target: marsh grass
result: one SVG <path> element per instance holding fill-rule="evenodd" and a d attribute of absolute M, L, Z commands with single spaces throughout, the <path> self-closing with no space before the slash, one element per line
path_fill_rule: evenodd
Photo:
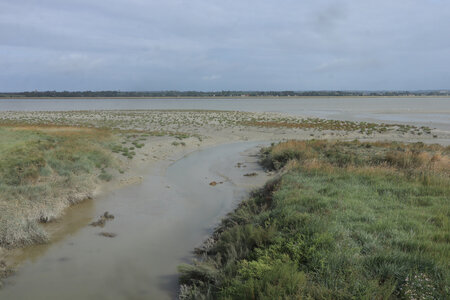
<path fill-rule="evenodd" d="M 338 120 L 333 120 L 314 118 L 286 119 L 271 120 L 257 119 L 253 119 L 249 121 L 243 121 L 242 124 L 247 126 L 268 127 L 278 127 L 291 128 L 308 129 L 327 130 L 351 132 L 358 132 L 362 134 L 371 135 L 375 133 L 381 134 L 386 132 L 393 131 L 404 134 L 407 133 L 420 135 L 425 134 L 431 135 L 431 128 L 425 126 L 417 127 L 412 125 L 396 124 L 375 123 Z"/>
<path fill-rule="evenodd" d="M 46 241 L 47 235 L 37 223 L 42 222 L 47 222 L 60 216 L 63 211 L 67 206 L 90 197 L 90 191 L 97 178 L 101 180 L 111 180 L 111 174 L 107 173 L 108 168 L 117 166 L 110 149 L 114 136 L 106 130 L 76 127 L 54 126 L 19 126 L 0 126 L 0 246 L 6 248 L 12 248 Z"/>
<path fill-rule="evenodd" d="M 222 221 L 211 241 L 198 251 L 200 260 L 192 265 L 180 266 L 181 299 L 298 299 L 302 298 L 325 299 L 444 299 L 449 295 L 450 245 L 450 181 L 449 148 L 436 145 L 388 143 L 335 142 L 321 141 L 287 141 L 262 150 L 262 162 L 267 168 L 283 170 L 283 175 L 267 184 L 265 188 L 255 193 Z"/>
<path fill-rule="evenodd" d="M 230 111 L 184 110 L 138 110 L 134 111 L 79 111 L 57 112 L 8 112 L 4 114 L 0 113 L 0 123 L 13 125 L 17 123 L 65 125 L 102 128 L 110 128 L 125 131 L 147 131 L 153 135 L 172 135 L 177 138 L 181 139 L 191 136 L 197 136 L 201 141 L 202 137 L 197 135 L 199 129 L 212 128 L 210 129 L 253 127 L 282 128 L 297 130 L 330 131 L 330 134 L 347 134 L 351 132 L 364 136 L 373 137 L 390 133 L 409 136 L 416 136 L 421 135 L 425 139 L 438 136 L 431 128 L 424 126 L 419 127 L 411 125 L 346 121 L 315 118 L 304 118 L 273 113 L 257 113 Z"/>

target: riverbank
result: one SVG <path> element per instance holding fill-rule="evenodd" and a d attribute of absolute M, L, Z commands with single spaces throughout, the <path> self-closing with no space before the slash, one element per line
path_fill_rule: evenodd
<path fill-rule="evenodd" d="M 111 133 L 105 130 L 85 128 L 46 126 L 17 126 L 9 127 L 0 127 L 0 192 L 1 196 L 0 201 L 1 210 L 0 221 L 0 247 L 10 249 L 48 241 L 48 236 L 37 224 L 50 222 L 60 217 L 65 208 L 92 196 L 91 190 L 102 181 L 107 181 L 111 179 L 109 172 L 120 167 L 118 161 L 114 159 L 108 149 L 115 139 Z"/>
<path fill-rule="evenodd" d="M 255 113 L 220 111 L 74 111 L 70 112 L 0 112 L 0 121 L 2 129 L 13 134 L 9 140 L 20 143 L 14 146 L 31 152 L 10 151 L 8 155 L 2 152 L 2 159 L 10 164 L 12 171 L 21 173 L 20 162 L 32 157 L 43 158 L 26 165 L 32 170 L 31 175 L 24 176 L 25 180 L 10 184 L 22 194 L 35 188 L 44 193 L 58 191 L 58 188 L 41 188 L 48 183 L 60 185 L 61 197 L 54 195 L 50 198 L 41 193 L 33 199 L 19 196 L 27 201 L 21 203 L 9 202 L 6 207 L 20 208 L 22 222 L 18 222 L 20 230 L 12 230 L 11 225 L 1 227 L 9 229 L 5 236 L 20 236 L 29 230 L 27 234 L 33 238 L 23 239 L 14 245 L 23 246 L 38 242 L 51 241 L 60 232 L 58 222 L 53 221 L 65 213 L 64 208 L 87 197 L 96 198 L 117 189 L 142 182 L 145 172 L 155 164 L 162 162 L 168 163 L 186 154 L 206 147 L 238 141 L 279 141 L 284 139 L 387 140 L 420 141 L 427 143 L 441 142 L 445 144 L 450 141 L 448 132 L 431 129 L 426 127 L 325 120 L 314 118 L 302 118 L 273 113 Z M 10 242 L 3 244 L 0 254 L 0 260 L 6 260 L 8 267 L 0 267 L 7 270 L 21 262 L 15 258 L 15 250 L 4 250 L 15 246 Z M 24 208 L 30 199 L 43 205 L 30 205 L 28 213 Z M 15 160 L 10 160 L 8 156 L 17 153 L 24 154 Z M 89 154 L 92 149 L 103 159 L 98 164 L 98 157 Z M 64 184 L 69 180 L 80 180 L 76 185 Z M 6 193 L 1 193 L 2 203 L 6 203 Z M 56 158 L 56 163 L 50 164 L 51 160 Z M 52 166 L 60 168 L 59 173 Z M 28 149 L 29 145 L 33 146 L 32 151 Z M 13 214 L 1 214 L 7 217 Z M 48 150 L 56 156 L 48 154 Z M 73 196 L 78 195 L 75 202 Z M 49 232 L 45 233 L 44 226 Z M 5 270 L 4 274 L 11 274 Z"/>
<path fill-rule="evenodd" d="M 420 144 L 307 141 L 290 141 L 267 148 L 262 154 L 262 163 L 269 169 L 280 170 L 280 176 L 240 205 L 235 211 L 225 218 L 205 245 L 197 250 L 199 261 L 193 265 L 180 266 L 181 299 L 267 299 L 312 297 L 316 299 L 385 298 L 443 299 L 448 295 L 450 279 L 449 268 L 449 241 L 450 149 L 437 145 L 427 146 Z"/>
<path fill-rule="evenodd" d="M 256 155 L 259 149 L 253 149 L 260 142 L 236 142 L 201 149 L 192 153 L 178 154 L 153 163 L 145 172 L 139 174 L 142 178 L 140 184 L 125 186 L 70 208 L 65 216 L 57 223 L 69 225 L 64 237 L 59 240 L 52 239 L 49 244 L 28 247 L 20 251 L 26 260 L 18 269 L 17 274 L 5 280 L 4 287 L 0 292 L 0 298 L 13 299 L 86 299 L 104 297 L 111 299 L 174 299 L 178 289 L 176 266 L 191 259 L 191 250 L 198 246 L 225 214 L 232 210 L 248 193 L 250 189 L 262 186 L 268 177 L 258 164 Z M 113 220 L 107 221 L 104 227 L 87 226 L 106 211 L 115 216 Z M 115 233 L 115 238 L 106 238 L 98 235 L 102 232 Z M 257 176 L 243 176 L 248 173 L 257 173 Z M 214 186 L 209 184 L 214 181 L 218 183 Z"/>
<path fill-rule="evenodd" d="M 0 144 L 0 226 L 0 279 L 11 275 L 16 267 L 25 259 L 22 249 L 32 247 L 36 244 L 43 244 L 52 242 L 63 237 L 64 232 L 73 232 L 60 219 L 69 213 L 68 208 L 81 202 L 101 197 L 120 188 L 141 183 L 144 171 L 155 163 L 168 160 L 199 148 L 198 139 L 184 135 L 157 132 L 125 131 L 74 126 L 61 126 L 45 124 L 33 124 L 11 125 L 3 124 L 0 128 L 1 139 Z"/>

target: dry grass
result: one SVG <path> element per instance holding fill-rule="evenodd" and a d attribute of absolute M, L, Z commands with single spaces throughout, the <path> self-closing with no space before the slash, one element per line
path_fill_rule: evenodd
<path fill-rule="evenodd" d="M 99 174 L 105 177 L 108 168 L 116 166 L 115 160 L 111 154 L 110 145 L 116 138 L 107 130 L 80 127 L 58 126 L 31 126 L 22 124 L 18 126 L 4 126 L 0 127 L 0 181 L 0 247 L 10 248 L 37 243 L 45 242 L 48 236 L 39 225 L 39 222 L 47 222 L 59 217 L 67 206 L 83 200 L 89 197 L 93 187 L 99 180 Z"/>
<path fill-rule="evenodd" d="M 426 145 L 422 143 L 409 144 L 405 144 L 393 142 L 380 142 L 362 143 L 357 141 L 349 142 L 320 140 L 312 141 L 304 141 L 290 140 L 273 146 L 265 154 L 266 161 L 276 165 L 266 165 L 267 167 L 278 168 L 285 166 L 291 160 L 295 160 L 297 164 L 300 162 L 307 168 L 320 167 L 331 165 L 356 169 L 360 167 L 366 170 L 388 170 L 393 169 L 416 174 L 439 174 L 443 176 L 450 176 L 450 148 L 435 144 L 431 145 Z"/>

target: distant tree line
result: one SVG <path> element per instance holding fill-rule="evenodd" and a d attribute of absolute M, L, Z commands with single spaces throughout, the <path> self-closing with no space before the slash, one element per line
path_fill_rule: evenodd
<path fill-rule="evenodd" d="M 100 97 L 109 98 L 132 97 L 290 97 L 313 96 L 450 96 L 450 90 L 428 90 L 424 91 L 215 91 L 211 92 L 195 91 L 33 91 L 14 93 L 0 93 L 0 97 L 5 98 L 11 98 L 22 97 L 27 98 L 52 97 L 56 98 L 73 97 Z"/>

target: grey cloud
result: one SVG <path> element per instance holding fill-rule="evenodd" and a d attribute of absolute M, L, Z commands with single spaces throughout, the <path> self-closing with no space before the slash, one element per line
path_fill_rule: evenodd
<path fill-rule="evenodd" d="M 263 1 L 173 0 L 159 1 L 129 0 L 91 1 L 83 0 L 3 0 L 0 4 L 0 91 L 18 91 L 28 89 L 76 90 L 83 89 L 159 90 L 166 89 L 192 90 L 233 89 L 419 89 L 448 88 L 450 60 L 450 21 L 448 17 L 450 2 L 441 0 L 353 1 L 347 0 Z"/>

